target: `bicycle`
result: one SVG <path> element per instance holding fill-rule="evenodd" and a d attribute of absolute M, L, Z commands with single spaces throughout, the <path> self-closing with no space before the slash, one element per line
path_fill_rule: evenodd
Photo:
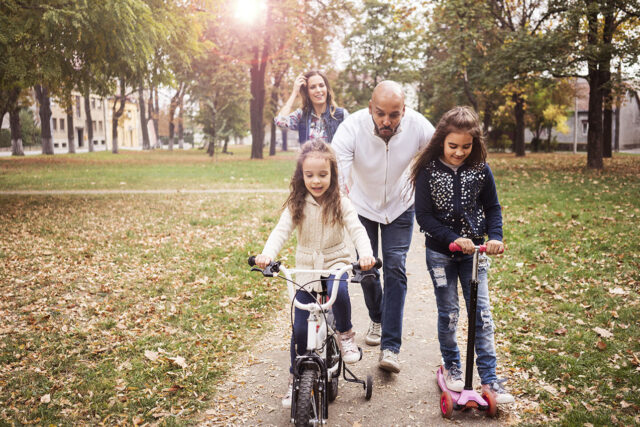
<path fill-rule="evenodd" d="M 298 426 L 314 426 L 326 424 L 328 417 L 328 403 L 334 401 L 338 394 L 338 384 L 341 373 L 345 381 L 362 385 L 365 392 L 365 400 L 371 399 L 373 388 L 373 375 L 367 375 L 366 380 L 359 379 L 343 362 L 336 334 L 331 317 L 330 309 L 336 298 L 340 279 L 345 273 L 353 272 L 351 283 L 358 283 L 364 278 L 374 273 L 362 272 L 357 262 L 346 265 L 338 270 L 316 270 L 288 269 L 279 262 L 272 262 L 263 269 L 255 267 L 255 255 L 247 260 L 253 271 L 259 271 L 266 277 L 279 277 L 287 282 L 290 304 L 299 309 L 309 311 L 306 353 L 296 357 L 293 368 L 294 379 L 291 409 L 291 422 Z M 291 275 L 297 273 L 309 273 L 325 275 L 335 275 L 335 281 L 331 294 L 327 296 L 325 280 L 320 279 L 324 290 L 318 294 L 315 302 L 304 304 L 295 299 L 297 292 L 311 292 L 305 288 L 317 280 L 301 285 L 295 282 Z M 382 262 L 377 258 L 375 268 L 381 268 Z M 363 350 L 359 348 L 361 360 Z M 277 275 L 281 272 L 285 277 Z"/>

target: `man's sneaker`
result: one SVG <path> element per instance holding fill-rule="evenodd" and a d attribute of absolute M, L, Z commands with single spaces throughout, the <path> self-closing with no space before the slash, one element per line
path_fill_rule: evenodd
<path fill-rule="evenodd" d="M 398 358 L 398 354 L 389 349 L 385 349 L 380 352 L 379 362 L 378 366 L 382 369 L 394 373 L 400 373 L 400 367 Z"/>
<path fill-rule="evenodd" d="M 447 388 L 451 391 L 461 392 L 464 388 L 464 383 L 462 379 L 462 372 L 458 366 L 454 365 L 448 370 L 443 367 L 443 371 L 445 383 Z"/>
<path fill-rule="evenodd" d="M 345 363 L 352 364 L 358 362 L 361 358 L 360 351 L 354 340 L 355 332 L 351 330 L 346 332 L 338 334 L 340 339 L 339 339 L 342 357 L 342 358 Z"/>
<path fill-rule="evenodd" d="M 282 399 L 282 404 L 283 408 L 291 408 L 292 397 L 293 387 L 293 376 L 290 376 L 287 391 L 285 395 Z"/>
<path fill-rule="evenodd" d="M 505 389 L 502 384 L 507 381 L 506 379 L 502 379 L 490 384 L 482 384 L 482 393 L 493 393 L 496 403 L 500 404 L 511 403 L 515 402 L 514 397 L 507 391 Z"/>
<path fill-rule="evenodd" d="M 376 346 L 380 345 L 381 339 L 381 323 L 373 322 L 375 321 L 370 321 L 369 329 L 365 338 L 365 344 L 372 346 Z"/>

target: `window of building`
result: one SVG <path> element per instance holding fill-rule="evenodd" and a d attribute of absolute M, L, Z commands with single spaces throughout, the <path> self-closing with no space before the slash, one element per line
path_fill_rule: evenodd
<path fill-rule="evenodd" d="M 65 128 L 65 120 L 64 118 L 60 118 L 59 121 L 60 126 L 60 130 L 64 130 Z"/>
<path fill-rule="evenodd" d="M 96 108 L 96 105 L 95 98 L 91 98 L 91 108 L 94 109 Z"/>
<path fill-rule="evenodd" d="M 582 133 L 583 135 L 587 135 L 588 133 L 588 122 L 587 120 L 583 120 L 582 123 Z"/>
<path fill-rule="evenodd" d="M 80 96 L 76 96 L 76 113 L 77 117 L 81 117 L 81 98 Z"/>
<path fill-rule="evenodd" d="M 57 129 L 57 120 L 58 119 L 54 118 L 52 120 L 52 126 L 54 131 L 58 130 Z"/>
<path fill-rule="evenodd" d="M 95 120 L 93 121 L 92 122 L 93 131 L 96 132 L 97 128 L 97 125 Z"/>
<path fill-rule="evenodd" d="M 103 130 L 103 123 L 102 121 L 98 121 L 98 129 L 101 133 Z"/>
<path fill-rule="evenodd" d="M 97 104 L 97 108 L 99 111 L 102 107 L 102 99 L 99 99 Z"/>

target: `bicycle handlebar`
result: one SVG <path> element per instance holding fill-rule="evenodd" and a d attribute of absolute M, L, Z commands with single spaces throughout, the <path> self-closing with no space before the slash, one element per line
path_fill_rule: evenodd
<path fill-rule="evenodd" d="M 252 267 L 251 271 L 260 271 L 266 277 L 273 277 L 277 273 L 282 272 L 287 280 L 289 296 L 291 301 L 292 299 L 296 307 L 303 310 L 310 311 L 320 308 L 325 310 L 332 306 L 336 299 L 339 286 L 333 286 L 329 300 L 325 303 L 320 305 L 316 303 L 312 303 L 304 304 L 295 299 L 295 291 L 292 284 L 291 272 L 278 261 L 272 261 L 263 269 L 256 267 L 255 260 L 255 256 L 248 257 L 248 264 Z M 346 265 L 339 270 L 329 271 L 331 270 L 293 270 L 293 272 L 316 273 L 326 273 L 335 275 L 335 280 L 339 280 L 344 274 L 350 271 L 354 271 L 355 273 L 352 278 L 351 282 L 360 282 L 363 278 L 372 273 L 367 274 L 370 270 L 362 271 L 357 261 Z M 382 261 L 377 257 L 374 268 L 382 268 Z"/>

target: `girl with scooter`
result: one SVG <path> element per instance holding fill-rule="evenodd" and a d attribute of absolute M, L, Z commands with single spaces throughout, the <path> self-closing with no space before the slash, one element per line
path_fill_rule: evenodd
<path fill-rule="evenodd" d="M 499 380 L 496 375 L 496 357 L 494 341 L 494 325 L 490 308 L 487 276 L 490 260 L 486 255 L 494 255 L 503 252 L 501 210 L 492 173 L 487 163 L 482 125 L 477 114 L 469 107 L 457 106 L 443 115 L 429 144 L 418 154 L 412 167 L 410 178 L 415 190 L 415 208 L 417 221 L 426 238 L 426 261 L 434 287 L 438 312 L 438 337 L 444 365 L 442 373 L 448 390 L 462 392 L 465 387 L 456 337 L 459 309 L 457 285 L 460 280 L 468 312 L 475 245 L 482 245 L 487 234 L 486 254 L 480 254 L 477 267 L 478 285 L 475 336 L 476 365 L 482 384 L 482 394 L 492 394 L 496 403 L 510 403 L 515 399 L 503 386 L 504 380 Z M 451 252 L 448 245 L 455 242 L 462 252 Z M 473 371 L 468 369 L 466 375 Z"/>

